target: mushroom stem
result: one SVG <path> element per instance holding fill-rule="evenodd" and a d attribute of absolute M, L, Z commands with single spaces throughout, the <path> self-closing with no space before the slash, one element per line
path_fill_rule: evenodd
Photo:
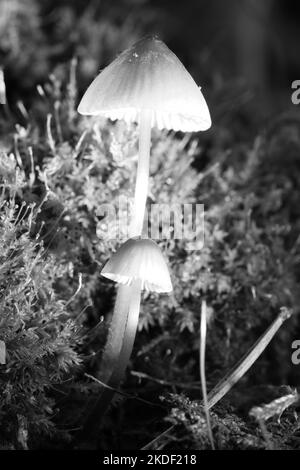
<path fill-rule="evenodd" d="M 127 366 L 133 347 L 138 323 L 141 295 L 141 281 L 135 281 L 129 286 L 119 286 L 112 321 L 110 328 L 108 339 L 103 355 L 102 362 L 103 369 L 100 376 L 102 382 L 109 386 L 108 388 L 103 388 L 94 405 L 91 411 L 88 415 L 81 430 L 80 435 L 93 435 L 101 425 L 101 421 L 107 410 L 115 392 L 119 385 Z"/>
<path fill-rule="evenodd" d="M 129 303 L 135 304 L 135 291 L 139 291 L 139 297 L 141 294 L 141 284 L 137 283 L 131 287 L 125 286 L 119 286 L 113 315 L 106 347 L 103 356 L 102 362 L 105 366 L 103 380 L 107 380 L 107 374 L 114 369 L 119 353 L 123 338 L 123 344 L 126 345 L 126 351 L 132 349 L 137 327 L 140 301 L 138 303 L 138 310 L 136 322 L 134 315 L 130 315 Z M 151 131 L 152 110 L 146 109 L 140 111 L 139 132 L 139 152 L 135 191 L 132 217 L 129 229 L 129 237 L 140 236 L 142 232 L 147 197 L 149 176 L 149 166 Z M 120 358 L 124 369 L 124 356 L 120 354 Z M 127 354 L 129 360 L 130 355 Z"/>
<path fill-rule="evenodd" d="M 136 334 L 138 323 L 142 284 L 138 281 L 132 283 L 129 293 L 127 290 L 123 295 L 123 290 L 120 286 L 118 291 L 114 316 L 119 317 L 123 323 L 125 319 L 125 329 L 123 324 L 118 326 L 118 331 L 124 331 L 122 345 L 118 361 L 114 370 L 110 378 L 109 385 L 113 387 L 118 387 L 124 373 L 131 354 Z M 139 152 L 136 181 L 132 217 L 129 229 L 129 237 L 140 236 L 142 235 L 148 189 L 149 175 L 150 142 L 151 135 L 152 109 L 142 109 L 140 113 L 139 128 Z M 120 303 L 120 297 L 124 301 L 124 305 L 119 310 L 116 305 Z"/>
<path fill-rule="evenodd" d="M 151 132 L 152 110 L 148 109 L 144 109 L 140 111 L 139 132 L 139 152 L 137 172 L 133 210 L 129 233 L 129 237 L 140 236 L 142 233 L 145 210 L 147 197 L 149 176 L 149 166 L 150 148 Z"/>
<path fill-rule="evenodd" d="M 131 297 L 131 286 L 119 285 L 118 287 L 115 305 L 109 330 L 106 345 L 103 354 L 101 364 L 102 362 L 101 379 L 104 383 L 108 383 L 114 369 L 117 365 L 123 342 L 124 335 Z"/>
<path fill-rule="evenodd" d="M 124 372 L 130 357 L 134 342 L 138 323 L 141 294 L 141 281 L 135 281 L 129 286 L 119 285 L 115 305 L 106 345 L 102 359 L 103 369 L 101 372 L 101 380 L 112 387 L 117 387 L 122 378 Z"/>
<path fill-rule="evenodd" d="M 126 369 L 132 350 L 136 334 L 138 324 L 140 305 L 142 285 L 140 281 L 134 281 L 131 286 L 124 286 L 122 285 L 118 287 L 117 296 L 108 338 L 102 359 L 102 363 L 101 380 L 113 388 L 118 388 L 120 382 Z M 152 110 L 146 109 L 141 111 L 139 125 L 139 153 L 136 182 L 133 208 L 131 221 L 129 229 L 129 237 L 140 236 L 142 234 L 149 180 L 149 164 L 151 132 Z M 113 390 L 108 388 L 103 390 L 97 401 L 92 414 L 87 421 L 88 426 L 97 419 L 101 419 L 107 409 L 114 394 Z"/>
<path fill-rule="evenodd" d="M 117 388 L 124 375 L 125 371 L 131 355 L 135 339 L 138 324 L 140 308 L 141 294 L 141 281 L 134 281 L 130 287 L 130 296 L 129 305 L 126 324 L 124 332 L 122 345 L 117 365 L 110 379 L 109 384 L 112 387 Z"/>

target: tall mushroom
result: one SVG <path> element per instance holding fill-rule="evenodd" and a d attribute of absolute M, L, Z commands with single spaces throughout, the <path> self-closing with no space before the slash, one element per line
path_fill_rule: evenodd
<path fill-rule="evenodd" d="M 151 130 L 152 126 L 163 129 L 187 132 L 206 130 L 211 126 L 211 120 L 208 108 L 203 95 L 191 76 L 176 56 L 164 43 L 155 37 L 147 37 L 139 41 L 120 55 L 96 77 L 87 90 L 80 103 L 78 109 L 79 113 L 86 115 L 103 115 L 113 120 L 122 119 L 128 122 L 138 122 L 139 128 L 139 155 L 133 208 L 129 231 L 129 237 L 141 237 L 148 189 Z M 130 286 L 119 286 L 112 322 L 111 330 L 119 331 L 123 338 L 123 345 L 120 346 L 119 357 L 124 353 L 124 347 L 128 351 L 126 344 L 132 344 L 137 324 L 137 318 L 129 303 L 137 298 L 137 289 L 142 289 L 135 283 Z M 106 352 L 109 348 L 113 357 L 112 349 L 108 342 Z M 115 375 L 112 370 L 111 377 Z"/>
<path fill-rule="evenodd" d="M 151 127 L 155 126 L 159 129 L 165 129 L 186 132 L 200 131 L 207 130 L 211 125 L 211 119 L 207 105 L 199 87 L 173 52 L 161 41 L 155 37 L 148 37 L 139 41 L 133 46 L 122 53 L 96 77 L 87 90 L 78 107 L 78 112 L 84 115 L 103 115 L 113 120 L 123 119 L 129 122 L 135 121 L 139 123 L 139 156 L 132 219 L 129 233 L 129 237 L 141 236 L 148 188 Z"/>

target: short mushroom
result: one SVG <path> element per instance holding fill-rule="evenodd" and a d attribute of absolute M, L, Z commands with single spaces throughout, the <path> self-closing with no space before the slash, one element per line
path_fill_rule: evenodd
<path fill-rule="evenodd" d="M 101 275 L 120 284 L 106 344 L 102 357 L 101 380 L 109 386 L 103 389 L 92 412 L 87 418 L 84 429 L 91 431 L 95 425 L 99 425 L 98 419 L 103 416 L 114 394 L 114 390 L 118 387 L 127 366 L 133 347 L 138 323 L 142 290 L 161 293 L 170 293 L 173 289 L 167 265 L 158 245 L 153 240 L 136 237 L 128 240 L 115 252 L 103 267 Z"/>
<path fill-rule="evenodd" d="M 142 290 L 160 293 L 168 293 L 172 291 L 172 285 L 168 268 L 162 254 L 161 250 L 155 242 L 149 239 L 137 238 L 133 238 L 126 241 L 112 256 L 105 265 L 101 272 L 101 275 L 118 283 L 126 285 L 131 285 L 138 282 Z"/>
<path fill-rule="evenodd" d="M 158 245 L 153 240 L 136 237 L 128 240 L 114 253 L 104 266 L 101 272 L 101 275 L 120 284 L 114 311 L 111 323 L 106 347 L 103 354 L 103 365 L 102 378 L 109 381 L 110 386 L 116 386 L 121 379 L 130 356 L 134 341 L 138 324 L 141 295 L 142 290 L 159 293 L 169 293 L 173 290 L 169 272 L 166 262 Z M 113 372 L 115 364 L 118 364 L 119 375 Z M 112 378 L 113 374 L 115 378 L 112 384 Z M 122 362 L 123 366 L 119 367 Z"/>

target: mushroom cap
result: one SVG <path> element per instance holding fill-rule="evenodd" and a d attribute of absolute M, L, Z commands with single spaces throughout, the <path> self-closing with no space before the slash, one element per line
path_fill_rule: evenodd
<path fill-rule="evenodd" d="M 101 275 L 118 283 L 129 285 L 134 281 L 141 281 L 141 288 L 150 291 L 162 293 L 165 292 L 170 292 L 173 290 L 169 272 L 166 262 L 158 245 L 153 241 L 149 239 L 135 238 L 131 238 L 124 243 L 112 256 L 105 265 L 101 271 Z"/>
<path fill-rule="evenodd" d="M 177 57 L 163 42 L 154 37 L 147 37 L 139 41 L 121 54 L 94 79 L 84 95 L 78 107 L 78 112 L 85 115 L 103 115 L 112 119 L 124 119 L 128 122 L 138 121 L 141 110 L 147 109 L 152 110 L 152 125 L 162 129 L 170 129 L 187 132 L 206 130 L 211 126 L 211 119 L 207 104 L 198 86 Z"/>

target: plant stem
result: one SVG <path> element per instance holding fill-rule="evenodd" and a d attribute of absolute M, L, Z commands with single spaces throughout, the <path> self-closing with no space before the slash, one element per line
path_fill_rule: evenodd
<path fill-rule="evenodd" d="M 200 356 L 199 360 L 200 364 L 200 373 L 202 392 L 203 398 L 203 402 L 205 413 L 209 438 L 212 449 L 215 450 L 214 440 L 213 437 L 210 418 L 208 403 L 206 382 L 205 367 L 205 361 L 206 339 L 207 324 L 206 307 L 206 302 L 204 299 L 202 302 L 201 311 L 200 334 Z"/>

